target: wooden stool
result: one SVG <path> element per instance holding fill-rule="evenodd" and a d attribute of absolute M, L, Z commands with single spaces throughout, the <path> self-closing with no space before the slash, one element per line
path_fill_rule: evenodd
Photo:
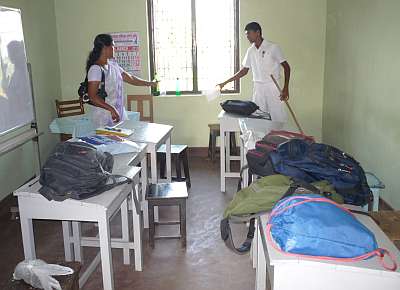
<path fill-rule="evenodd" d="M 69 267 L 74 270 L 74 273 L 70 275 L 62 276 L 52 276 L 60 283 L 61 289 L 66 290 L 79 290 L 79 273 L 81 268 L 81 264 L 77 262 L 62 262 L 60 263 L 55 263 L 60 265 Z M 29 290 L 38 289 L 32 287 L 21 280 L 17 281 L 14 281 L 10 280 L 5 289 L 1 289 L 4 290 Z"/>
<path fill-rule="evenodd" d="M 173 183 L 168 183 L 152 184 L 147 195 L 148 205 L 149 211 L 149 242 L 151 247 L 154 248 L 155 246 L 154 239 L 181 239 L 181 243 L 182 247 L 186 247 L 186 201 L 188 197 L 187 188 L 185 182 L 175 182 Z M 179 206 L 179 221 L 154 222 L 154 206 Z M 155 236 L 155 225 L 175 225 L 180 224 L 180 235 L 176 236 Z"/>
<path fill-rule="evenodd" d="M 188 145 L 171 145 L 171 157 L 175 162 L 176 172 L 177 176 L 172 178 L 172 180 L 180 182 L 182 181 L 186 181 L 187 187 L 191 188 L 190 174 L 189 170 L 188 157 Z M 165 145 L 162 145 L 157 152 L 160 163 L 160 178 L 165 179 L 166 155 L 166 149 Z M 182 174 L 181 165 L 183 165 L 184 174 L 185 178 L 182 178 Z"/>
<path fill-rule="evenodd" d="M 217 151 L 216 141 L 218 136 L 220 136 L 220 124 L 209 124 L 210 133 L 209 136 L 208 157 L 210 158 L 212 162 L 214 162 Z M 230 146 L 231 152 L 233 152 L 237 153 L 236 139 L 235 134 L 236 133 L 232 132 L 230 134 Z"/>

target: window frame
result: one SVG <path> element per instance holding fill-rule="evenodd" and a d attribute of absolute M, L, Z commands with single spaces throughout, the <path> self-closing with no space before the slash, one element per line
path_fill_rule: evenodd
<path fill-rule="evenodd" d="M 192 54 L 193 76 L 193 91 L 181 91 L 181 95 L 198 95 L 202 93 L 198 88 L 198 77 L 197 54 L 196 24 L 196 1 L 202 1 L 200 0 L 191 0 L 191 4 L 192 42 Z M 155 74 L 155 56 L 154 33 L 154 17 L 153 0 L 147 0 L 148 24 L 149 53 L 150 65 L 150 69 L 151 79 Z M 239 49 L 239 0 L 231 0 L 234 1 L 234 73 L 238 72 L 240 68 Z M 240 80 L 236 80 L 238 81 L 234 81 L 234 90 L 226 90 L 224 89 L 220 92 L 223 94 L 236 94 L 240 93 Z M 169 95 L 175 95 L 175 91 L 167 91 L 166 94 Z M 151 90 L 154 92 L 154 88 Z"/>

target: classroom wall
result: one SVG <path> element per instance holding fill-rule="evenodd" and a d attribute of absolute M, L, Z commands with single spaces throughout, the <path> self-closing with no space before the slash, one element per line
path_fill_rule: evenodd
<path fill-rule="evenodd" d="M 257 20 L 262 25 L 265 36 L 271 40 L 280 44 L 292 68 L 291 97 L 291 102 L 306 132 L 321 139 L 322 121 L 322 103 L 325 48 L 326 0 L 242 0 L 240 8 L 240 28 L 241 34 L 246 23 Z M 77 87 L 84 77 L 84 63 L 95 35 L 102 32 L 127 31 L 139 31 L 141 38 L 140 50 L 142 57 L 142 77 L 149 79 L 146 0 L 91 1 L 87 0 L 55 0 L 55 4 L 60 62 L 62 98 L 67 99 L 75 98 Z M 219 101 L 208 103 L 204 96 L 173 96 L 171 97 L 156 97 L 154 106 L 156 122 L 171 124 L 175 126 L 173 137 L 173 142 L 198 147 L 208 147 L 208 123 L 217 123 L 217 116 L 220 110 Z M 252 87 L 251 76 L 249 75 L 242 81 L 241 94 L 227 96 L 223 98 L 237 98 L 250 99 L 252 94 Z M 242 58 L 249 44 L 245 36 L 240 34 L 240 58 Z M 130 94 L 150 93 L 147 88 L 139 88 L 130 86 L 126 91 Z M 215 80 L 219 82 L 224 80 Z"/>
<path fill-rule="evenodd" d="M 37 0 L 33 1 L 27 0 L 0 0 L 0 5 L 10 7 L 22 9 L 22 18 L 27 57 L 32 66 L 32 74 L 39 131 L 46 133 L 40 139 L 40 144 L 42 160 L 44 160 L 52 149 L 57 140 L 58 136 L 51 135 L 47 127 L 56 114 L 54 100 L 61 95 L 59 68 L 59 58 L 58 53 L 55 21 L 54 0 Z M 33 144 L 30 142 L 25 145 L 9 153 L 0 157 L 0 200 L 2 199 L 33 176 L 35 167 L 36 153 L 33 149 Z M 0 140 L 3 140 L 11 135 L 3 136 Z"/>
<path fill-rule="evenodd" d="M 398 85 L 400 81 L 400 76 L 398 70 L 400 63 L 399 53 L 400 49 L 400 42 L 398 30 L 400 26 L 400 19 L 397 14 L 400 9 L 400 1 L 394 0 L 377 1 L 373 0 L 328 0 L 327 16 L 326 65 L 323 120 L 323 141 L 336 145 L 354 155 L 362 164 L 366 170 L 376 173 L 388 187 L 383 192 L 383 198 L 396 208 L 400 209 L 400 185 L 398 181 L 400 169 L 400 156 L 398 152 L 398 147 L 400 143 L 399 114 L 400 102 Z"/>

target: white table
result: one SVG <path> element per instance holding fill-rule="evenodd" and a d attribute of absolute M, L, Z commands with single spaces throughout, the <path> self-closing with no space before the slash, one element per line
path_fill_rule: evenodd
<path fill-rule="evenodd" d="M 236 178 L 240 177 L 240 172 L 231 172 L 230 168 L 230 164 L 232 160 L 238 160 L 241 162 L 240 167 L 241 169 L 243 167 L 245 160 L 245 155 L 244 151 L 243 142 L 241 142 L 240 147 L 240 156 L 231 156 L 230 152 L 229 139 L 230 133 L 242 132 L 239 124 L 239 120 L 250 120 L 250 123 L 258 123 L 266 124 L 265 127 L 266 134 L 270 130 L 274 128 L 279 128 L 278 125 L 278 123 L 270 121 L 265 119 L 247 118 L 243 118 L 243 116 L 227 113 L 223 109 L 218 116 L 220 123 L 220 159 L 221 181 L 221 192 L 226 192 L 226 178 Z M 281 126 L 280 122 L 279 126 Z"/>
<path fill-rule="evenodd" d="M 123 128 L 130 129 L 134 130 L 133 134 L 126 138 L 135 142 L 145 143 L 148 145 L 147 149 L 151 156 L 151 182 L 155 184 L 158 182 L 157 163 L 157 151 L 164 143 L 166 146 L 166 160 L 167 178 L 167 182 L 171 182 L 171 135 L 173 127 L 172 126 L 145 122 L 128 120 L 121 123 L 117 127 Z"/>
<path fill-rule="evenodd" d="M 147 144 L 143 143 L 136 143 L 140 151 L 138 152 L 114 155 L 114 163 L 116 164 L 126 162 L 130 166 L 138 166 L 140 163 L 141 171 L 141 184 L 140 195 L 139 199 L 141 203 L 141 209 L 143 213 L 143 224 L 144 228 L 149 228 L 148 211 L 148 205 L 146 199 L 145 200 L 148 181 L 147 170 Z M 138 193 L 139 191 L 138 187 L 137 189 Z"/>
<path fill-rule="evenodd" d="M 123 128 L 130 129 L 134 131 L 127 139 L 135 142 L 146 143 L 148 146 L 147 151 L 151 156 L 151 162 L 150 166 L 151 176 L 151 184 L 158 184 L 157 155 L 157 151 L 164 143 L 166 147 L 166 168 L 167 172 L 166 175 L 168 183 L 172 181 L 171 170 L 171 134 L 174 126 L 160 124 L 129 120 L 118 124 L 118 127 Z M 148 228 L 148 208 L 147 201 L 144 199 L 144 215 L 145 227 Z M 159 221 L 158 207 L 155 207 L 154 214 L 155 221 Z M 145 198 L 145 194 L 141 196 Z"/>
<path fill-rule="evenodd" d="M 111 248 L 118 248 L 123 249 L 124 264 L 130 264 L 129 250 L 134 249 L 136 271 L 141 271 L 143 266 L 141 220 L 140 209 L 137 201 L 138 197 L 135 188 L 139 181 L 140 167 L 131 167 L 127 166 L 129 160 L 122 159 L 114 164 L 113 173 L 127 176 L 135 181 L 131 184 L 123 184 L 99 195 L 83 200 L 68 199 L 61 202 L 48 200 L 38 193 L 40 186 L 38 181 L 39 177 L 26 184 L 14 192 L 18 199 L 22 237 L 25 259 L 35 259 L 36 257 L 32 219 L 63 220 L 63 230 L 65 254 L 66 261 L 71 261 L 73 251 L 75 260 L 82 261 L 82 246 L 100 247 L 100 252 L 88 267 L 86 272 L 81 275 L 79 283 L 81 287 L 87 280 L 90 274 L 94 271 L 101 260 L 103 279 L 103 287 L 107 290 L 113 290 L 114 288 Z M 98 222 L 99 237 L 81 237 L 79 222 Z M 122 238 L 110 238 L 110 222 L 112 217 L 121 209 Z M 129 233 L 128 210 L 128 199 L 130 195 L 133 211 L 133 232 L 134 240 L 130 242 Z M 71 230 L 70 221 L 73 221 Z"/>
<path fill-rule="evenodd" d="M 316 261 L 287 256 L 275 250 L 265 238 L 265 229 L 268 219 L 268 215 L 263 215 L 258 220 L 258 226 L 254 240 L 255 242 L 253 256 L 256 260 L 256 290 L 263 290 L 267 289 L 276 290 L 322 290 L 374 290 L 378 289 L 391 290 L 396 290 L 400 289 L 400 268 L 395 272 L 385 270 L 378 261 L 377 257 L 357 262 L 351 263 L 327 261 Z M 369 216 L 355 214 L 357 218 L 374 233 L 379 246 L 388 250 L 395 256 L 398 266 L 400 261 L 400 253 L 395 246 Z"/>

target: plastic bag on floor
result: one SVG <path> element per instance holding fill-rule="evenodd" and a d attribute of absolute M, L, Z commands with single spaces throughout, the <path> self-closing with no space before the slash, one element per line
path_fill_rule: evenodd
<path fill-rule="evenodd" d="M 62 290 L 60 285 L 58 281 L 51 276 L 70 275 L 74 272 L 71 268 L 54 264 L 48 264 L 41 260 L 37 259 L 35 260 L 26 260 L 19 263 L 16 267 L 13 276 L 13 280 L 22 280 L 33 287 L 46 290 L 50 290 L 54 289 L 58 290 Z"/>

